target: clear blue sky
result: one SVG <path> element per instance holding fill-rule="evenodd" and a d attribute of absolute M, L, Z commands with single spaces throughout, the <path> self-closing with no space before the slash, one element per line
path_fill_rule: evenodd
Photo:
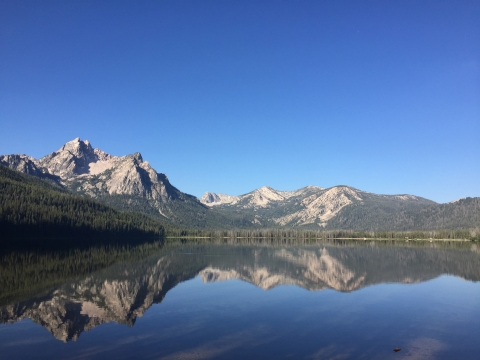
<path fill-rule="evenodd" d="M 117 156 L 140 151 L 158 172 L 165 172 L 174 186 L 197 197 L 208 191 L 239 195 L 267 184 L 279 190 L 293 190 L 307 185 L 330 186 L 345 184 L 367 191 L 388 194 L 409 193 L 444 202 L 467 196 L 480 196 L 480 1 L 245 1 L 14 1 L 0 1 L 0 154 L 25 153 L 38 158 L 52 152 L 76 136 L 90 141 L 92 145 Z"/>

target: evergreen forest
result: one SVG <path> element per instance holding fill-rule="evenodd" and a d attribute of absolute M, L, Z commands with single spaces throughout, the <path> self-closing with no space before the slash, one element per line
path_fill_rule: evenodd
<path fill-rule="evenodd" d="M 164 237 L 165 229 L 163 223 L 144 214 L 120 211 L 90 199 L 70 194 L 57 185 L 50 184 L 40 179 L 0 166 L 0 228 L 2 249 L 24 245 L 43 245 L 56 243 L 57 246 L 60 241 L 54 241 L 53 238 L 61 237 L 63 244 L 93 243 L 100 242 L 104 239 L 111 243 L 112 238 L 121 239 L 128 237 L 130 239 L 150 237 Z"/>

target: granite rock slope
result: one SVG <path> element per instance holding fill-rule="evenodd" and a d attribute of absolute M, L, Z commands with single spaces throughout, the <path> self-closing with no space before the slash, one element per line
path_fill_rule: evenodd
<path fill-rule="evenodd" d="M 88 196 L 119 208 L 148 213 L 180 223 L 191 216 L 192 211 L 198 217 L 205 216 L 207 208 L 194 197 L 180 191 L 171 185 L 166 175 L 155 171 L 147 161 L 144 161 L 140 153 L 123 156 L 114 156 L 92 146 L 89 141 L 78 138 L 66 143 L 58 150 L 39 159 L 35 159 L 25 155 L 5 155 L 0 157 L 0 164 L 19 171 L 40 177 L 54 179 L 62 186 L 75 193 Z"/>
<path fill-rule="evenodd" d="M 316 186 L 309 186 L 293 191 L 281 191 L 265 186 L 244 195 L 233 196 L 208 192 L 199 200 L 207 206 L 239 213 L 254 213 L 260 223 L 267 224 L 273 227 L 298 227 L 315 229 L 328 228 L 333 228 L 370 230 L 382 225 L 374 223 L 366 215 L 374 219 L 384 219 L 392 213 L 423 208 L 437 203 L 423 198 L 411 195 L 379 195 L 366 192 L 347 186 L 342 185 L 329 188 L 324 188 Z M 356 214 L 357 223 L 341 221 L 347 212 L 351 211 L 357 208 L 361 215 Z M 334 228 L 330 225 L 334 223 Z"/>

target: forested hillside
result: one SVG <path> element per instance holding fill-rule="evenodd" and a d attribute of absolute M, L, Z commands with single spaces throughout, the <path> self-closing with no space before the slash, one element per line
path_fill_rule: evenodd
<path fill-rule="evenodd" d="M 451 203 L 430 205 L 422 208 L 392 210 L 388 212 L 376 211 L 376 209 L 369 209 L 369 211 L 360 206 L 353 206 L 342 209 L 338 216 L 331 220 L 326 229 L 335 229 L 376 231 L 380 230 L 395 231 L 430 230 L 450 230 L 478 228 L 480 225 L 480 198 L 476 198 L 465 198 Z"/>
<path fill-rule="evenodd" d="M 162 223 L 143 214 L 119 211 L 90 199 L 75 196 L 54 185 L 49 184 L 37 178 L 0 166 L 0 218 L 1 246 L 12 245 L 12 238 L 20 238 L 24 237 L 35 238 L 58 236 L 66 236 L 70 239 L 80 238 L 86 242 L 92 239 L 86 235 L 102 237 L 114 236 L 118 238 L 126 236 L 132 237 L 157 236 L 163 236 L 165 231 Z"/>
<path fill-rule="evenodd" d="M 417 230 L 424 229 L 428 230 L 459 229 L 466 229 L 480 226 L 480 197 L 472 198 L 468 197 L 450 203 L 433 205 L 423 209 L 419 209 L 415 211 L 405 211 L 392 217 L 392 223 L 395 230 Z"/>

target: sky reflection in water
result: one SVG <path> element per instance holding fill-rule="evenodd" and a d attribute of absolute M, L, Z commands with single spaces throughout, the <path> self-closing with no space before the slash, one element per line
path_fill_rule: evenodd
<path fill-rule="evenodd" d="M 478 253 L 467 250 L 396 247 L 332 247 L 282 248 L 201 246 L 194 249 L 188 255 L 178 249 L 157 255 L 137 264 L 117 265 L 89 277 L 60 287 L 46 300 L 31 300 L 3 308 L 2 317 L 4 321 L 12 315 L 41 313 L 36 319 L 44 328 L 29 319 L 0 326 L 0 352 L 4 358 L 116 358 L 177 359 L 244 358 L 367 359 L 387 359 L 391 358 L 428 359 L 477 358 L 480 329 L 480 285 L 478 281 Z M 72 314 L 63 316 L 77 332 L 73 341 L 64 344 L 53 336 L 52 326 L 62 327 L 53 311 L 70 307 Z M 91 316 L 105 316 L 105 323 Z M 59 331 L 56 335 L 61 340 L 68 340 Z M 401 352 L 393 353 L 395 347 L 401 348 Z M 45 307 L 51 312 L 40 313 Z"/>

